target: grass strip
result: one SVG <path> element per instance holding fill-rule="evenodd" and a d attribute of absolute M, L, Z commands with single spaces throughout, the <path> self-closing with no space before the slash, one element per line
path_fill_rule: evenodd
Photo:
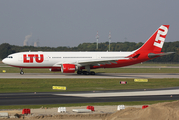
<path fill-rule="evenodd" d="M 62 107 L 67 107 L 82 106 L 105 106 L 109 105 L 107 106 L 118 105 L 129 105 L 127 106 L 131 105 L 129 106 L 138 105 L 149 105 L 158 103 L 167 102 L 171 102 L 176 100 L 160 100 L 158 101 L 140 101 L 124 102 L 108 102 L 92 103 L 82 103 L 66 104 L 55 104 L 39 105 L 16 105 L 4 106 L 0 106 L 0 109 L 21 109 L 28 108 L 32 109 L 39 108 L 47 108 Z"/>
<path fill-rule="evenodd" d="M 164 88 L 175 87 L 179 86 L 179 78 L 175 78 L 167 79 L 169 78 L 163 79 L 149 79 L 148 78 L 149 82 L 134 82 L 134 79 L 118 79 L 120 78 L 115 79 L 111 78 L 107 79 L 76 79 L 70 78 L 72 79 L 0 79 L 0 93 L 9 93 L 28 92 L 60 92 L 79 91 L 95 91 L 114 90 L 119 90 L 138 89 L 151 89 Z M 58 90 L 54 90 L 53 91 L 52 86 L 66 86 L 67 88 L 67 90 L 66 91 Z M 120 81 L 127 81 L 127 84 L 120 84 Z"/>

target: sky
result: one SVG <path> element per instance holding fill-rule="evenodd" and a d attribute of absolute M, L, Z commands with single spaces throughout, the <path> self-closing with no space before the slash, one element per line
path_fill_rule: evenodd
<path fill-rule="evenodd" d="M 99 38 L 99 43 L 108 41 L 109 32 L 111 32 L 111 42 L 125 42 L 125 41 L 138 43 L 139 42 L 146 42 L 149 37 L 163 24 L 167 24 L 170 25 L 169 31 L 166 38 L 166 42 L 178 41 L 179 23 L 179 0 L 0 0 L 0 44 L 4 43 L 8 43 L 12 45 L 23 46 L 24 41 L 28 41 L 29 45 L 33 45 L 33 42 L 39 42 L 39 46 L 47 46 L 51 47 L 66 46 L 74 47 L 80 44 L 85 43 L 92 43 L 96 42 L 96 35 L 98 30 Z"/>

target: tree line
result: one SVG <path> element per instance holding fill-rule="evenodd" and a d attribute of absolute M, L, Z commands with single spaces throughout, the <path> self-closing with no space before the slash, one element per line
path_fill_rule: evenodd
<path fill-rule="evenodd" d="M 80 44 L 76 47 L 71 47 L 61 46 L 54 48 L 56 47 L 41 47 L 25 46 L 21 46 L 11 45 L 7 43 L 4 43 L 0 45 L 0 59 L 2 59 L 6 57 L 10 54 L 18 52 L 30 51 L 108 51 L 109 49 L 109 42 L 104 42 L 106 43 L 99 43 L 98 46 L 98 50 L 96 48 L 96 43 L 84 43 Z M 179 41 L 175 41 L 177 42 L 165 42 L 163 48 L 162 47 L 162 52 L 175 52 L 175 54 L 165 56 L 161 57 L 149 61 L 154 62 L 179 62 Z M 110 51 L 132 51 L 137 49 L 143 45 L 143 43 L 141 42 L 137 43 L 133 42 L 119 42 L 115 43 L 110 43 Z"/>

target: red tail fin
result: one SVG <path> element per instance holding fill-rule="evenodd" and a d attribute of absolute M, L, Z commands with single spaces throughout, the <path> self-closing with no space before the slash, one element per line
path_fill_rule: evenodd
<path fill-rule="evenodd" d="M 150 51 L 161 52 L 166 36 L 169 28 L 169 25 L 161 25 L 155 33 L 148 39 L 144 45 L 137 50 L 135 51 Z"/>

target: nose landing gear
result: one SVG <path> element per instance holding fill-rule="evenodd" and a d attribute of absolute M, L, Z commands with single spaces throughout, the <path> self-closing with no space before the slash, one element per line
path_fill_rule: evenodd
<path fill-rule="evenodd" d="M 22 76 L 24 73 L 22 68 L 19 69 L 21 70 L 20 73 Z"/>

